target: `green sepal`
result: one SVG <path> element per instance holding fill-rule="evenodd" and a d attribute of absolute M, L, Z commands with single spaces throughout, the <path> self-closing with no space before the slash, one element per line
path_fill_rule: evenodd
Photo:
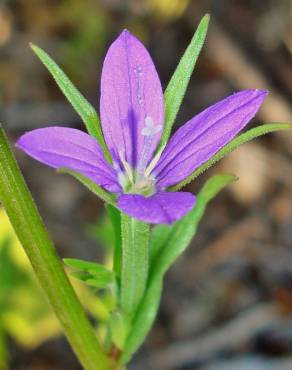
<path fill-rule="evenodd" d="M 228 154 L 243 144 L 257 137 L 276 131 L 287 129 L 291 129 L 292 125 L 285 123 L 269 123 L 251 129 L 238 136 L 216 153 L 213 157 L 198 168 L 189 176 L 187 178 L 176 185 L 169 188 L 168 190 L 172 191 L 176 191 L 180 189 L 189 183 L 201 174 L 206 170 Z"/>
<path fill-rule="evenodd" d="M 31 48 L 51 74 L 59 87 L 73 107 L 79 115 L 84 123 L 86 127 L 89 134 L 96 138 L 101 146 L 106 157 L 109 162 L 111 159 L 108 149 L 105 143 L 98 115 L 94 108 L 77 89 L 73 84 L 68 77 L 62 70 L 46 52 L 37 46 L 31 43 Z"/>
<path fill-rule="evenodd" d="M 180 61 L 164 93 L 165 107 L 165 122 L 162 136 L 158 150 L 165 146 L 170 136 L 171 130 L 180 107 L 197 60 L 205 40 L 209 23 L 210 17 L 207 13 L 202 19 L 190 43 Z"/>
<path fill-rule="evenodd" d="M 58 168 L 57 172 L 71 175 L 72 176 L 81 183 L 92 192 L 106 202 L 106 203 L 110 204 L 115 207 L 115 200 L 116 200 L 114 195 L 108 192 L 85 176 L 75 171 L 65 168 Z"/>
<path fill-rule="evenodd" d="M 74 277 L 90 286 L 100 289 L 106 288 L 107 287 L 115 282 L 115 276 L 113 272 L 108 269 L 103 265 L 96 263 L 82 260 L 78 259 L 66 258 L 63 261 L 65 265 L 69 267 L 79 271 L 74 271 L 69 274 Z"/>
<path fill-rule="evenodd" d="M 196 233 L 199 222 L 204 214 L 207 205 L 210 200 L 215 197 L 218 192 L 226 186 L 237 179 L 234 175 L 216 175 L 208 180 L 198 195 L 196 204 L 192 211 L 183 218 L 171 226 L 159 225 L 154 228 L 151 236 L 150 247 L 151 254 L 150 255 L 150 272 L 146 292 L 134 318 L 132 328 L 126 343 L 123 355 L 121 361 L 124 364 L 128 362 L 131 357 L 143 342 L 151 327 L 156 316 L 159 305 L 164 275 L 169 268 L 173 263 L 184 251 L 189 244 Z"/>

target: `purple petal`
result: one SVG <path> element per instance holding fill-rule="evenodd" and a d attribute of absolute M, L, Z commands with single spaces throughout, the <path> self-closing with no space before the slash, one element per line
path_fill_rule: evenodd
<path fill-rule="evenodd" d="M 162 188 L 176 184 L 187 177 L 201 165 L 209 159 L 220 149 L 235 137 L 255 115 L 267 94 L 265 90 L 244 90 L 228 97 L 214 105 L 208 108 L 198 115 L 193 118 L 180 128 L 173 136 L 169 142 L 153 172 L 157 180 L 157 185 Z"/>
<path fill-rule="evenodd" d="M 141 42 L 126 30 L 113 42 L 109 50 L 104 61 L 101 80 L 101 91 L 100 110 L 102 126 L 106 142 L 116 160 L 120 152 L 124 153 L 126 161 L 133 166 L 137 165 L 138 160 L 142 154 L 146 136 L 142 136 L 142 131 L 145 127 L 145 121 L 146 117 L 151 117 L 156 126 L 161 126 L 161 130 L 153 135 L 151 143 L 147 152 L 147 158 L 150 158 L 158 143 L 160 138 L 164 119 L 163 94 L 159 78 L 155 67 L 149 54 Z"/>
<path fill-rule="evenodd" d="M 144 197 L 143 195 L 133 194 L 125 194 L 119 197 L 118 202 L 118 207 L 125 213 L 141 221 L 153 224 L 170 224 L 181 218 L 192 209 L 195 203 L 195 197 L 193 194 L 185 192 L 159 192 L 150 197 Z"/>
<path fill-rule="evenodd" d="M 82 131 L 76 129 L 61 127 L 49 127 L 34 130 L 27 133 L 20 137 L 16 145 L 26 153 L 35 159 L 54 168 L 60 168 L 64 167 L 78 172 L 89 178 L 97 184 L 105 188 L 110 191 L 116 192 L 120 191 L 120 187 L 117 181 L 115 170 L 105 161 L 101 148 L 95 139 Z"/>

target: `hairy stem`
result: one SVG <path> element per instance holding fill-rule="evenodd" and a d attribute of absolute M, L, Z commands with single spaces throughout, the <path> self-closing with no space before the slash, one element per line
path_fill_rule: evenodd
<path fill-rule="evenodd" d="M 149 225 L 141 222 L 122 213 L 121 218 L 122 244 L 121 286 L 121 305 L 124 312 L 131 317 L 134 313 L 144 293 L 148 276 L 149 244 Z"/>

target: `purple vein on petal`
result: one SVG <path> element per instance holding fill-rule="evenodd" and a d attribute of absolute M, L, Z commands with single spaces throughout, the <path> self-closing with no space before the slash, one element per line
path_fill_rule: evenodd
<path fill-rule="evenodd" d="M 157 180 L 160 187 L 170 186 L 182 180 L 192 173 L 196 168 L 206 161 L 220 149 L 225 145 L 253 118 L 267 93 L 266 91 L 254 90 L 246 90 L 230 96 L 210 107 L 189 121 L 178 130 L 172 137 L 153 172 Z"/>
<path fill-rule="evenodd" d="M 151 116 L 156 125 L 161 125 L 164 120 L 163 94 L 160 82 L 154 65 L 148 52 L 139 40 L 126 30 L 121 33 L 121 35 L 111 45 L 105 58 L 102 71 L 101 84 L 100 113 L 102 126 L 106 142 L 112 153 L 116 159 L 121 152 L 124 156 L 126 161 L 132 166 L 136 166 L 140 155 L 143 149 L 144 138 L 141 133 L 144 127 L 146 117 Z M 152 144 L 151 151 L 154 152 L 160 138 L 160 134 L 155 137 Z"/>
<path fill-rule="evenodd" d="M 113 191 L 120 191 L 120 186 L 118 183 L 115 170 L 108 164 L 104 158 L 101 148 L 95 139 L 82 131 L 70 128 L 60 127 L 49 127 L 35 130 L 34 130 L 23 135 L 17 142 L 17 146 L 33 158 L 54 168 L 67 168 L 71 170 L 76 171 L 86 176 L 99 185 L 109 188 Z"/>

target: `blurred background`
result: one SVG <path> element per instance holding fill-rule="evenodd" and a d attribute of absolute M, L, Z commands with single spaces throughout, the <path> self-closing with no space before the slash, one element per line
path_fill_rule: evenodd
<path fill-rule="evenodd" d="M 248 88 L 266 88 L 270 94 L 256 118 L 248 127 L 266 122 L 292 122 L 292 0 L 66 0 L 0 0 L 0 116 L 12 143 L 25 131 L 50 125 L 58 125 L 82 128 L 80 120 L 28 46 L 30 40 L 45 49 L 62 67 L 72 80 L 97 109 L 99 104 L 99 83 L 102 61 L 108 46 L 123 28 L 127 28 L 140 38 L 150 50 L 164 88 L 204 13 L 211 12 L 211 23 L 206 44 L 201 55 L 177 120 L 177 127 L 207 106 L 237 90 Z M 187 188 L 197 193 L 203 182 L 214 173 L 231 172 L 239 176 L 240 180 L 217 197 L 208 208 L 194 243 L 167 275 L 159 316 L 148 339 L 131 364 L 130 369 L 146 370 L 292 370 L 292 132 L 274 134 L 245 145 L 227 157 Z M 7 222 L 4 212 L 0 210 L 0 370 L 76 370 L 80 369 L 31 273 L 30 267 Z M 103 244 L 108 240 L 101 202 L 72 178 L 59 174 L 16 151 L 23 172 L 61 256 L 89 259 L 100 261 L 104 254 Z M 102 318 L 102 307 L 93 301 L 89 308 L 91 314 Z M 82 290 L 81 295 L 91 294 Z"/>

